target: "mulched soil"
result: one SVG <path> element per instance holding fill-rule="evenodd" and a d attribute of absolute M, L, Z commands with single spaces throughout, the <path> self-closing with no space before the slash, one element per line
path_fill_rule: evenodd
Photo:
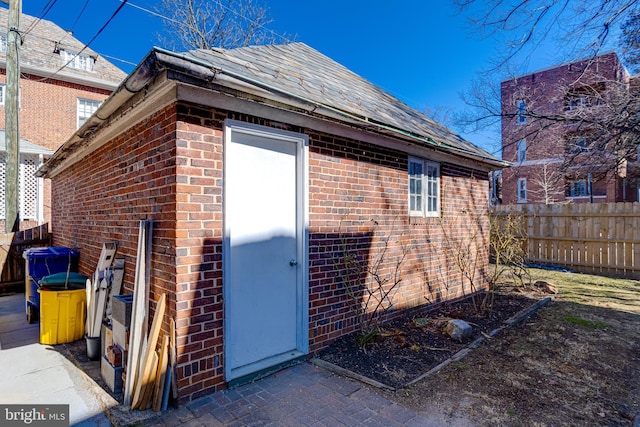
<path fill-rule="evenodd" d="M 490 315 L 478 316 L 470 299 L 445 304 L 435 310 L 416 312 L 395 319 L 384 324 L 381 332 L 375 340 L 363 347 L 358 346 L 355 334 L 344 336 L 317 354 L 317 358 L 394 388 L 401 387 L 424 374 L 466 347 L 478 337 L 485 336 L 503 325 L 504 321 L 534 304 L 538 300 L 522 295 L 521 294 L 496 294 L 494 304 Z M 462 319 L 473 326 L 473 335 L 463 342 L 454 341 L 442 330 L 449 319 Z"/>

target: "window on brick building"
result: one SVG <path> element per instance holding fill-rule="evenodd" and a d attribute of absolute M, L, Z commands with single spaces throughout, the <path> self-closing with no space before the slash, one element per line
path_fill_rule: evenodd
<path fill-rule="evenodd" d="M 77 127 L 80 128 L 98 108 L 102 104 L 98 101 L 78 98 L 77 107 Z"/>
<path fill-rule="evenodd" d="M 583 179 L 575 180 L 568 181 L 568 197 L 586 197 L 588 194 L 588 189 L 587 180 Z"/>
<path fill-rule="evenodd" d="M 522 140 L 518 141 L 517 146 L 517 162 L 522 162 L 526 161 L 526 140 Z"/>
<path fill-rule="evenodd" d="M 602 95 L 605 89 L 604 83 L 597 83 L 588 86 L 572 88 L 568 91 L 565 98 L 565 110 L 572 111 L 577 111 L 586 108 L 594 107 L 603 104 Z"/>
<path fill-rule="evenodd" d="M 2 34 L 1 36 L 0 34 L 0 51 L 6 53 L 7 49 L 7 36 L 6 34 Z"/>
<path fill-rule="evenodd" d="M 4 84 L 0 84 L 0 106 L 4 106 L 5 105 L 6 93 L 6 85 Z"/>
<path fill-rule="evenodd" d="M 430 217 L 439 216 L 439 198 L 440 194 L 439 190 L 440 168 L 440 164 L 414 157 L 410 157 L 408 162 L 409 194 L 409 212 L 411 216 L 417 216 Z"/>
<path fill-rule="evenodd" d="M 517 194 L 518 202 L 526 202 L 527 200 L 527 183 L 526 178 L 519 178 L 517 182 Z"/>
<path fill-rule="evenodd" d="M 526 101 L 520 99 L 517 103 L 517 114 L 516 123 L 519 124 L 526 124 Z"/>
<path fill-rule="evenodd" d="M 62 49 L 60 52 L 64 65 L 70 68 L 87 71 L 93 71 L 94 67 L 95 60 L 92 56 L 85 54 L 69 52 Z"/>
<path fill-rule="evenodd" d="M 577 138 L 573 140 L 572 152 L 577 154 L 578 153 L 583 153 L 587 152 L 588 143 L 587 138 L 583 137 L 579 138 Z"/>

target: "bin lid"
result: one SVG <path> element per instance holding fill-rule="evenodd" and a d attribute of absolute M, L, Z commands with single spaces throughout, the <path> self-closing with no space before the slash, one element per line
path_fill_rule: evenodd
<path fill-rule="evenodd" d="M 38 283 L 40 288 L 52 289 L 80 289 L 85 287 L 86 285 L 87 276 L 73 272 L 68 273 L 68 280 L 66 271 L 65 272 L 57 273 L 43 277 Z"/>
<path fill-rule="evenodd" d="M 79 253 L 75 250 L 67 247 L 61 246 L 51 246 L 47 247 L 35 247 L 27 249 L 23 252 L 23 258 L 27 260 L 31 259 L 40 258 L 72 257 L 77 257 Z"/>

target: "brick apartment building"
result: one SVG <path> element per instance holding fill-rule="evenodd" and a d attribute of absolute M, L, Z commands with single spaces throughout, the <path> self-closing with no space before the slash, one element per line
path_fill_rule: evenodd
<path fill-rule="evenodd" d="M 594 118 L 604 117 L 628 101 L 636 79 L 630 76 L 614 52 L 610 52 L 592 59 L 565 64 L 501 82 L 502 124 L 502 159 L 512 163 L 512 167 L 502 170 L 501 190 L 502 203 L 549 203 L 572 202 L 576 203 L 631 202 L 639 200 L 640 187 L 638 151 L 629 149 L 634 144 L 629 144 L 623 149 L 618 145 L 621 139 L 616 137 L 611 128 L 594 123 Z"/>
<path fill-rule="evenodd" d="M 20 199 L 20 229 L 26 229 L 38 224 L 50 222 L 50 185 L 48 181 L 35 177 L 35 171 L 58 147 L 63 144 L 116 88 L 125 77 L 125 73 L 90 49 L 84 49 L 84 44 L 52 22 L 22 14 L 20 25 L 22 43 L 20 50 L 20 107 L 19 111 L 20 137 L 19 195 Z M 5 123 L 7 27 L 9 10 L 2 6 L 0 10 L 0 224 L 4 230 L 5 208 L 5 194 L 4 187 L 6 160 Z"/>

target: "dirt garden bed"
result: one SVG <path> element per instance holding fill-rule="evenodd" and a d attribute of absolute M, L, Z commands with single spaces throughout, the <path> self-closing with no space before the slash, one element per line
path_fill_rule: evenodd
<path fill-rule="evenodd" d="M 466 353 L 464 349 L 477 346 L 480 342 L 498 333 L 500 329 L 506 326 L 504 322 L 519 314 L 523 314 L 548 294 L 541 287 L 531 287 L 526 294 L 513 292 L 496 294 L 492 311 L 487 315 L 478 315 L 471 299 L 447 303 L 434 310 L 412 313 L 385 323 L 381 332 L 374 341 L 362 347 L 358 346 L 355 334 L 342 337 L 330 346 L 317 354 L 317 363 L 378 387 L 394 389 L 408 385 L 441 366 L 452 358 L 456 359 Z M 474 328 L 471 336 L 462 341 L 454 340 L 443 330 L 450 319 L 462 319 Z"/>
<path fill-rule="evenodd" d="M 409 385 L 393 388 L 376 388 L 377 392 L 402 405 L 427 414 L 442 426 L 628 426 L 640 424 L 640 281 L 607 278 L 600 276 L 559 271 L 531 269 L 532 279 L 552 283 L 558 290 L 552 303 L 517 327 L 504 329 L 493 338 L 488 338 L 464 357 Z M 366 352 L 339 342 L 321 356 L 339 363 L 348 360 L 346 352 L 352 352 L 354 362 L 350 368 L 368 375 L 384 373 L 380 382 L 398 377 L 397 385 L 432 366 L 435 360 L 419 368 L 414 368 L 404 361 L 407 354 L 413 356 L 408 336 L 400 335 L 408 346 L 392 336 L 368 348 Z M 516 288 L 517 293 L 534 300 L 543 295 L 531 295 L 529 290 Z M 433 357 L 442 357 L 441 352 L 450 356 L 458 347 L 436 351 Z M 435 341 L 424 341 L 421 349 L 445 345 Z M 392 353 L 396 353 L 401 361 L 399 365 L 391 365 Z M 406 331 L 412 333 L 416 331 L 409 321 Z"/>

